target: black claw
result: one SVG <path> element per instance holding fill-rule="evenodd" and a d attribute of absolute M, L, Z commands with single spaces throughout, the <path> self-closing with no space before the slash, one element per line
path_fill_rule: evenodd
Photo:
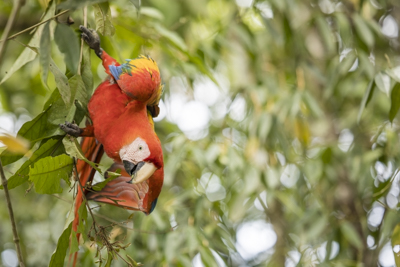
<path fill-rule="evenodd" d="M 81 25 L 79 28 L 80 29 L 82 33 L 81 36 L 85 42 L 89 45 L 90 48 L 94 50 L 97 56 L 101 58 L 102 52 L 103 51 L 101 47 L 100 46 L 100 39 L 96 31 L 85 27 Z"/>
<path fill-rule="evenodd" d="M 62 130 L 68 134 L 75 137 L 79 137 L 82 132 L 82 128 L 81 130 L 78 125 L 72 123 L 66 122 L 64 123 L 66 124 L 61 124 L 59 125 L 61 130 Z"/>

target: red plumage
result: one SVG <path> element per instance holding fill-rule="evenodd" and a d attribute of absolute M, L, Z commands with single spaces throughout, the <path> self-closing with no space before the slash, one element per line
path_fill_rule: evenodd
<path fill-rule="evenodd" d="M 163 185 L 163 157 L 161 144 L 154 130 L 152 116 L 157 116 L 159 111 L 158 104 L 162 91 L 161 80 L 159 70 L 155 61 L 148 57 L 141 56 L 121 65 L 100 48 L 98 37 L 96 33 L 81 26 L 82 37 L 102 60 L 106 73 L 110 75 L 106 80 L 98 86 L 88 104 L 88 111 L 93 124 L 79 130 L 80 136 L 84 136 L 81 143 L 82 149 L 88 159 L 98 164 L 105 153 L 116 162 L 108 170 L 114 172 L 121 168 L 121 176 L 111 181 L 99 191 L 88 189 L 87 184 L 91 184 L 95 173 L 94 169 L 82 160 L 78 160 L 77 167 L 79 174 L 79 185 L 75 205 L 75 218 L 73 224 L 73 229 L 76 233 L 79 222 L 78 210 L 84 198 L 113 205 L 132 210 L 139 210 L 149 215 L 154 208 Z M 68 133 L 73 132 L 76 128 L 71 129 L 71 123 L 60 126 Z M 74 265 L 76 261 L 75 254 Z"/>

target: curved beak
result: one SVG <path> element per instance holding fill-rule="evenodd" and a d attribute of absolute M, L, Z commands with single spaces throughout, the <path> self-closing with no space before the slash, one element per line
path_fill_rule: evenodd
<path fill-rule="evenodd" d="M 142 182 L 150 178 L 157 169 L 152 163 L 146 162 L 143 161 L 136 164 L 133 163 L 129 161 L 123 160 L 124 167 L 127 172 L 131 177 L 132 179 L 127 183 L 134 183 L 134 184 Z"/>

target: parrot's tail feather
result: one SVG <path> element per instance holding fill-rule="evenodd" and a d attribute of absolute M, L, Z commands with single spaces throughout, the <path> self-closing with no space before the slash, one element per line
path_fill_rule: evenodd
<path fill-rule="evenodd" d="M 89 164 L 82 160 L 78 159 L 77 164 L 77 169 L 79 176 L 79 181 L 80 185 L 78 185 L 77 191 L 77 195 L 75 201 L 75 218 L 73 224 L 73 230 L 76 231 L 79 223 L 79 219 L 78 212 L 80 206 L 83 201 L 83 195 L 85 192 L 85 187 L 87 183 L 92 181 L 95 174 L 96 170 L 92 168 Z M 98 143 L 94 137 L 83 137 L 81 143 L 81 147 L 84 154 L 87 159 L 95 163 L 99 163 L 104 152 L 103 146 L 99 143 Z"/>
<path fill-rule="evenodd" d="M 72 227 L 73 231 L 77 232 L 78 227 L 79 223 L 79 216 L 78 212 L 84 198 L 83 195 L 86 193 L 85 186 L 92 181 L 95 174 L 96 170 L 92 168 L 89 164 L 82 160 L 78 159 L 77 164 L 77 169 L 79 176 L 79 181 L 80 185 L 78 185 L 76 198 L 75 201 L 75 211 L 74 209 L 75 216 Z M 81 147 L 84 154 L 87 159 L 95 163 L 99 163 L 104 153 L 103 146 L 93 137 L 83 137 L 81 143 Z M 77 251 L 74 256 L 73 266 L 76 266 L 77 256 Z M 76 237 L 79 243 L 80 233 L 76 233 Z"/>

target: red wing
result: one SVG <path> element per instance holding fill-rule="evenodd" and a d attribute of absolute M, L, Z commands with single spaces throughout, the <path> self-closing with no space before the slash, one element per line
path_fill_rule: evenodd
<path fill-rule="evenodd" d="M 114 171 L 117 169 L 121 169 L 121 176 L 109 182 L 99 191 L 88 191 L 86 194 L 86 199 L 104 203 L 105 203 L 120 207 L 131 210 L 139 210 L 145 212 L 147 215 L 149 212 L 147 202 L 147 194 L 149 190 L 148 180 L 141 183 L 135 184 L 128 183 L 132 179 L 125 170 L 122 164 L 114 163 L 108 171 Z"/>

